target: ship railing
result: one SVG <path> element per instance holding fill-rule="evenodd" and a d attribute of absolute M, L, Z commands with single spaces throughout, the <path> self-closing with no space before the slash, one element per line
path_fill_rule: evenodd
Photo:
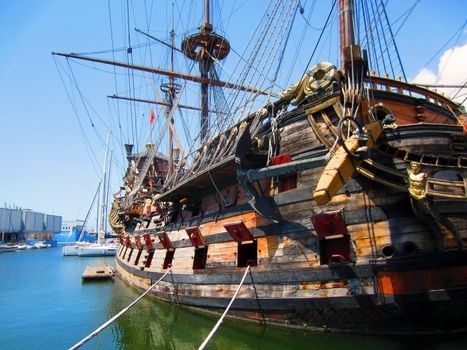
<path fill-rule="evenodd" d="M 434 196 L 441 198 L 452 199 L 460 199 L 467 200 L 467 178 L 463 178 L 463 181 L 453 181 L 441 179 L 427 178 L 427 189 L 429 195 Z"/>
<path fill-rule="evenodd" d="M 448 109 L 458 110 L 459 106 L 458 104 L 446 97 L 436 92 L 420 86 L 404 82 L 399 77 L 396 81 L 387 77 L 379 77 L 374 75 L 370 75 L 364 79 L 368 86 L 373 90 L 386 91 L 408 96 L 421 98 L 429 102 Z"/>

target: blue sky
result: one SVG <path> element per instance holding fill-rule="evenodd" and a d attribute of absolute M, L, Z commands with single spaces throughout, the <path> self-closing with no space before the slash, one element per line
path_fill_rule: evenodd
<path fill-rule="evenodd" d="M 33 1 L 0 1 L 0 131 L 0 165 L 0 203 L 58 215 L 69 220 L 84 218 L 99 179 L 99 174 L 89 157 L 89 148 L 85 145 L 78 121 L 63 86 L 51 52 L 91 52 L 111 48 L 107 0 L 53 0 Z M 467 35 L 465 31 L 458 36 L 422 71 L 425 65 L 467 19 L 467 2 L 463 0 L 421 0 L 396 38 L 408 77 L 429 81 L 441 71 L 446 75 L 455 75 L 438 80 L 446 83 L 455 78 L 467 80 L 467 52 Z M 106 96 L 114 93 L 112 86 L 96 77 L 89 83 L 84 82 L 82 88 L 98 114 L 108 114 L 109 107 Z M 236 32 L 230 39 L 233 46 L 235 38 L 247 35 L 243 31 L 265 5 L 264 1 L 250 2 L 253 6 L 239 27 L 230 22 L 225 28 Z M 390 19 L 395 20 L 415 2 L 398 0 L 388 5 Z M 114 36 L 121 39 L 123 31 L 119 28 L 123 22 L 116 14 L 122 6 L 120 1 L 111 1 L 114 14 Z M 455 45 L 456 39 L 459 51 L 449 51 L 444 61 L 456 61 L 465 63 L 461 67 L 439 68 L 439 62 L 444 53 Z M 162 11 L 156 2 L 153 22 L 157 27 L 154 33 L 166 26 L 166 22 L 155 20 Z M 93 150 L 97 159 L 104 159 L 103 149 L 101 144 Z M 87 79 L 97 75 L 95 71 L 88 69 L 78 78 Z M 313 17 L 314 24 L 321 25 L 327 13 L 320 17 Z M 118 188 L 120 175 L 113 176 L 113 191 Z M 318 0 L 318 7 L 329 8 L 328 1 Z M 244 1 L 236 1 L 240 8 L 246 6 Z M 86 123 L 87 117 L 80 114 L 81 122 Z M 304 57 L 303 62 L 307 62 L 309 57 Z M 292 82 L 301 78 L 297 75 Z"/>

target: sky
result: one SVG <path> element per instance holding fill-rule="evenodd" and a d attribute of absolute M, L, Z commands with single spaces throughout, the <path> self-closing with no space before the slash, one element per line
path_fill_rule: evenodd
<path fill-rule="evenodd" d="M 110 113 L 107 96 L 114 93 L 112 84 L 100 77 L 94 66 L 73 69 L 80 81 L 80 90 L 92 106 L 91 113 L 76 112 L 71 101 L 79 100 L 81 95 L 77 93 L 70 98 L 71 84 L 66 75 L 66 61 L 53 59 L 51 52 L 93 52 L 111 48 L 108 4 L 111 2 L 114 38 L 124 37 L 124 19 L 119 18 L 125 2 L 101 0 L 17 0 L 13 1 L 0 1 L 0 165 L 0 202 L 2 206 L 27 208 L 44 213 L 59 215 L 65 220 L 83 219 L 87 212 L 101 175 L 97 165 L 104 157 L 103 139 L 106 133 L 101 133 L 99 142 L 91 141 L 99 145 L 91 151 L 83 134 L 83 129 L 90 141 L 94 136 L 86 126 L 91 120 Z M 467 2 L 463 0 L 421 0 L 395 37 L 408 79 L 419 83 L 462 84 L 467 80 L 467 27 L 453 36 L 467 21 Z M 254 7 L 244 15 L 240 26 L 230 18 L 224 29 L 235 33 L 229 39 L 232 44 L 246 33 L 246 29 L 268 1 L 224 1 L 226 7 L 238 6 L 241 10 L 249 4 Z M 151 33 L 160 33 L 167 22 L 156 19 L 165 13 L 159 7 L 160 2 L 142 1 L 136 2 L 151 7 L 151 22 L 156 28 Z M 389 21 L 395 21 L 417 1 L 395 0 L 388 4 Z M 119 163 L 113 167 L 112 192 L 117 191 L 124 166 Z M 322 25 L 327 12 L 318 17 L 312 17 L 312 24 Z M 328 11 L 330 1 L 318 0 L 316 5 Z M 188 1 L 178 1 L 178 6 L 187 6 Z M 299 61 L 305 65 L 309 57 Z M 298 74 L 291 82 L 300 80 Z M 399 20 L 393 27 L 400 25 Z M 462 99 L 466 97 L 464 89 Z"/>

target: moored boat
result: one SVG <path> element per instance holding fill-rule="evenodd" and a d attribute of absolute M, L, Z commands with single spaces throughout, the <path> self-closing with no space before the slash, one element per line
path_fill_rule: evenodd
<path fill-rule="evenodd" d="M 18 245 L 12 244 L 0 244 L 0 253 L 7 252 L 14 252 L 18 247 Z"/>
<path fill-rule="evenodd" d="M 117 248 L 116 244 L 104 244 L 94 243 L 96 244 L 92 244 L 80 246 L 77 247 L 77 256 L 83 257 L 87 256 L 91 257 L 92 256 L 115 256 L 117 249 Z"/>
<path fill-rule="evenodd" d="M 171 273 L 150 291 L 160 299 L 210 311 L 222 312 L 228 304 L 248 267 L 249 273 L 230 311 L 230 315 L 260 322 L 318 330 L 376 333 L 425 333 L 458 332 L 467 330 L 467 252 L 464 248 L 467 235 L 467 141 L 464 110 L 461 105 L 432 90 L 397 79 L 376 76 L 369 68 L 369 54 L 355 40 L 353 0 L 340 0 L 341 67 L 322 61 L 309 69 L 300 81 L 280 93 L 278 99 L 263 106 L 210 138 L 205 88 L 220 83 L 209 73 L 214 64 L 225 58 L 230 48 L 228 41 L 214 32 L 209 19 L 209 1 L 205 2 L 205 21 L 197 32 L 183 39 L 181 52 L 201 66 L 200 146 L 192 157 L 160 154 L 151 143 L 144 152 L 133 153 L 131 144 L 126 146 L 127 167 L 121 194 L 116 196 L 108 219 L 119 238 L 116 266 L 119 276 L 132 285 L 145 289 L 171 268 Z M 164 103 L 171 108 L 177 107 L 179 101 L 174 98 L 181 89 L 172 80 L 165 87 L 168 99 Z M 279 1 L 277 6 L 290 5 L 299 11 L 297 1 Z M 244 90 L 261 93 L 259 89 L 242 86 Z M 71 58 L 91 60 L 87 57 L 69 54 Z"/>

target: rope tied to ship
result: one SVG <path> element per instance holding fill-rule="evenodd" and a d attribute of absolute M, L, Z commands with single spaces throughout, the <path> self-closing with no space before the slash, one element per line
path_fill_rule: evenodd
<path fill-rule="evenodd" d="M 248 265 L 242 278 L 232 298 L 224 312 L 203 343 L 199 346 L 198 350 L 203 350 L 217 330 L 228 312 L 230 308 L 237 296 L 241 287 L 242 286 L 251 266 L 249 265 Z"/>
<path fill-rule="evenodd" d="M 79 348 L 89 341 L 91 339 L 97 335 L 111 324 L 126 312 L 137 303 L 157 285 L 171 270 L 171 267 L 165 273 L 140 296 L 125 308 L 109 320 L 103 324 L 94 331 L 77 343 L 68 349 L 70 350 L 74 350 Z"/>

